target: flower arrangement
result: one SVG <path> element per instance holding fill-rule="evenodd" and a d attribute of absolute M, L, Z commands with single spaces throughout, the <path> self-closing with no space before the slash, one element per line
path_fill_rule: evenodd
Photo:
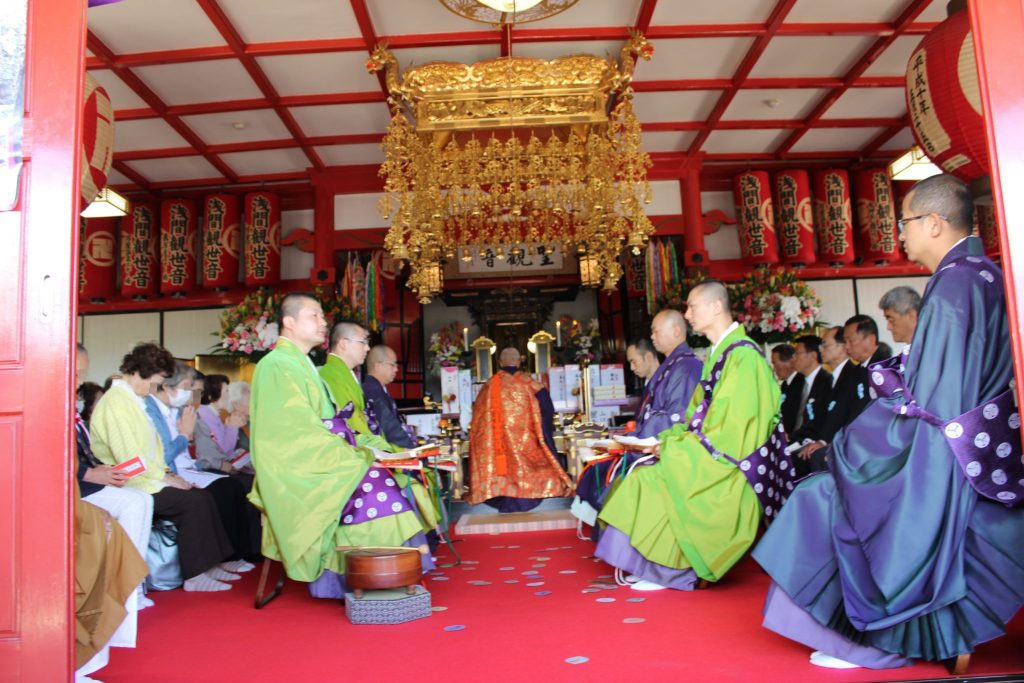
<path fill-rule="evenodd" d="M 752 339 L 761 344 L 788 341 L 802 333 L 813 330 L 820 308 L 820 301 L 812 289 L 790 271 L 780 268 L 759 267 L 752 271 L 739 282 L 726 284 L 729 294 L 734 319 L 745 327 L 747 333 Z M 670 286 L 657 300 L 657 310 L 668 308 L 685 310 L 686 298 L 691 288 L 708 278 L 701 274 Z M 709 345 L 708 339 L 700 335 L 691 335 L 688 341 L 694 348 Z"/>
<path fill-rule="evenodd" d="M 466 366 L 464 356 L 465 352 L 463 332 L 463 325 L 456 320 L 442 327 L 435 333 L 431 335 L 428 350 L 430 357 L 428 363 L 430 371 L 434 374 L 441 375 L 441 367 L 457 367 L 462 368 Z"/>
<path fill-rule="evenodd" d="M 558 321 L 561 337 L 564 343 L 560 349 L 555 349 L 559 360 L 562 364 L 579 363 L 585 360 L 589 362 L 599 362 L 602 354 L 600 343 L 601 338 L 599 324 L 596 318 L 590 320 L 585 327 L 568 315 L 563 315 Z"/>
<path fill-rule="evenodd" d="M 286 294 L 263 287 L 247 294 L 239 304 L 224 310 L 220 317 L 220 331 L 211 333 L 221 341 L 213 349 L 213 353 L 240 357 L 254 363 L 258 361 L 275 347 L 280 332 L 276 318 L 279 305 Z M 362 320 L 362 316 L 351 309 L 333 290 L 318 287 L 313 291 L 324 310 L 324 314 L 331 328 L 336 321 L 344 319 Z M 326 338 L 322 345 L 311 352 L 315 360 L 321 363 L 325 360 L 329 342 Z"/>
<path fill-rule="evenodd" d="M 790 271 L 783 268 L 770 269 L 763 267 L 755 269 L 742 280 L 734 285 L 730 294 L 735 319 L 746 328 L 748 335 L 759 343 L 771 343 L 787 341 L 813 328 L 820 310 L 821 303 L 813 290 Z"/>

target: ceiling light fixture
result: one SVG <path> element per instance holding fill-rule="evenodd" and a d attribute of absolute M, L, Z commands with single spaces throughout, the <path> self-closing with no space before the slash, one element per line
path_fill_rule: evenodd
<path fill-rule="evenodd" d="M 564 11 L 576 4 L 579 0 L 440 0 L 441 4 L 453 13 L 473 21 L 495 25 L 528 23 L 548 18 Z"/>
<path fill-rule="evenodd" d="M 86 207 L 81 213 L 81 217 L 88 218 L 115 217 L 126 216 L 129 203 L 127 199 L 109 187 L 100 191 L 95 200 Z"/>
<path fill-rule="evenodd" d="M 918 181 L 944 172 L 928 158 L 920 147 L 915 145 L 891 163 L 889 169 L 891 179 L 895 181 Z"/>

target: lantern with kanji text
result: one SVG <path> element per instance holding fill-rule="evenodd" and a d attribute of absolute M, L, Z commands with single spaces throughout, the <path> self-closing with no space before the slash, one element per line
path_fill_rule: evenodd
<path fill-rule="evenodd" d="M 94 201 L 101 190 L 107 185 L 108 177 L 112 163 L 114 116 L 112 103 L 108 95 L 92 75 L 86 72 L 84 86 L 84 106 L 82 124 L 82 161 L 80 191 L 82 208 Z"/>
<path fill-rule="evenodd" d="M 816 261 L 813 210 L 810 178 L 806 170 L 787 170 L 774 173 L 774 204 L 776 215 L 776 230 L 778 234 L 781 257 L 785 263 L 798 264 L 807 264 Z"/>
<path fill-rule="evenodd" d="M 1001 253 L 1000 248 L 998 224 L 993 204 L 975 204 L 975 216 L 976 230 L 983 243 L 985 254 L 991 258 L 998 259 Z"/>
<path fill-rule="evenodd" d="M 852 263 L 855 259 L 853 243 L 853 226 L 850 191 L 848 173 L 840 169 L 829 169 L 815 172 L 813 182 L 815 212 L 815 220 L 818 248 L 818 261 L 835 265 Z"/>
<path fill-rule="evenodd" d="M 157 220 L 158 216 L 154 205 L 147 203 L 133 204 L 130 214 L 120 220 L 121 260 L 121 294 L 126 297 L 135 298 L 143 298 L 157 294 L 159 272 L 158 271 L 157 254 L 159 235 Z"/>
<path fill-rule="evenodd" d="M 186 199 L 172 199 L 161 202 L 161 235 L 160 262 L 161 270 L 160 293 L 181 296 L 195 288 L 196 280 L 196 256 L 195 251 L 197 217 L 195 201 Z"/>
<path fill-rule="evenodd" d="M 748 264 L 766 264 L 777 263 L 779 259 L 775 227 L 769 173 L 762 171 L 748 171 L 736 175 L 734 183 L 734 192 L 737 209 L 737 220 L 742 259 Z"/>
<path fill-rule="evenodd" d="M 86 301 L 102 302 L 114 296 L 116 292 L 116 261 L 115 257 L 116 243 L 117 218 L 82 218 L 81 223 L 79 289 L 79 297 Z"/>
<path fill-rule="evenodd" d="M 979 83 L 968 10 L 964 9 L 953 14 L 926 34 L 910 57 L 906 72 L 906 96 L 912 131 L 918 144 L 928 157 L 945 171 L 968 181 L 989 175 L 989 165 Z"/>
<path fill-rule="evenodd" d="M 856 199 L 857 234 L 857 252 L 863 260 L 884 263 L 897 260 L 899 256 L 893 187 L 886 168 L 858 170 L 854 176 L 854 195 Z"/>
<path fill-rule="evenodd" d="M 280 199 L 276 194 L 268 192 L 253 192 L 245 195 L 244 202 L 245 246 L 245 262 L 244 279 L 246 285 L 268 285 L 277 284 L 280 279 L 280 238 L 281 220 Z"/>
<path fill-rule="evenodd" d="M 230 287 L 238 282 L 239 258 L 241 235 L 239 224 L 241 218 L 238 196 L 226 194 L 212 194 L 204 198 L 202 262 L 202 282 L 204 287 L 221 289 Z"/>

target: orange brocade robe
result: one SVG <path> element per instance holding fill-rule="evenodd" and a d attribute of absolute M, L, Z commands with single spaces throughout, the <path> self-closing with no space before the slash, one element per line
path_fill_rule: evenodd
<path fill-rule="evenodd" d="M 500 370 L 483 387 L 473 407 L 472 426 L 470 432 L 470 491 L 468 502 L 475 504 L 500 496 L 537 499 L 570 495 L 573 489 L 571 481 L 544 441 L 540 410 L 536 394 L 543 387 L 524 373 L 511 374 Z"/>

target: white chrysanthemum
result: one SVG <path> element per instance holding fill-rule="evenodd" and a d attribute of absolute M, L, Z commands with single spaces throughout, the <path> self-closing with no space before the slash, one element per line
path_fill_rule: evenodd
<path fill-rule="evenodd" d="M 257 324 L 258 336 L 260 341 L 264 349 L 272 348 L 275 345 L 279 335 L 278 323 L 274 322 L 263 324 L 262 328 Z"/>
<path fill-rule="evenodd" d="M 792 296 L 786 296 L 781 298 L 780 309 L 785 319 L 789 322 L 799 322 L 802 309 L 799 298 Z"/>

